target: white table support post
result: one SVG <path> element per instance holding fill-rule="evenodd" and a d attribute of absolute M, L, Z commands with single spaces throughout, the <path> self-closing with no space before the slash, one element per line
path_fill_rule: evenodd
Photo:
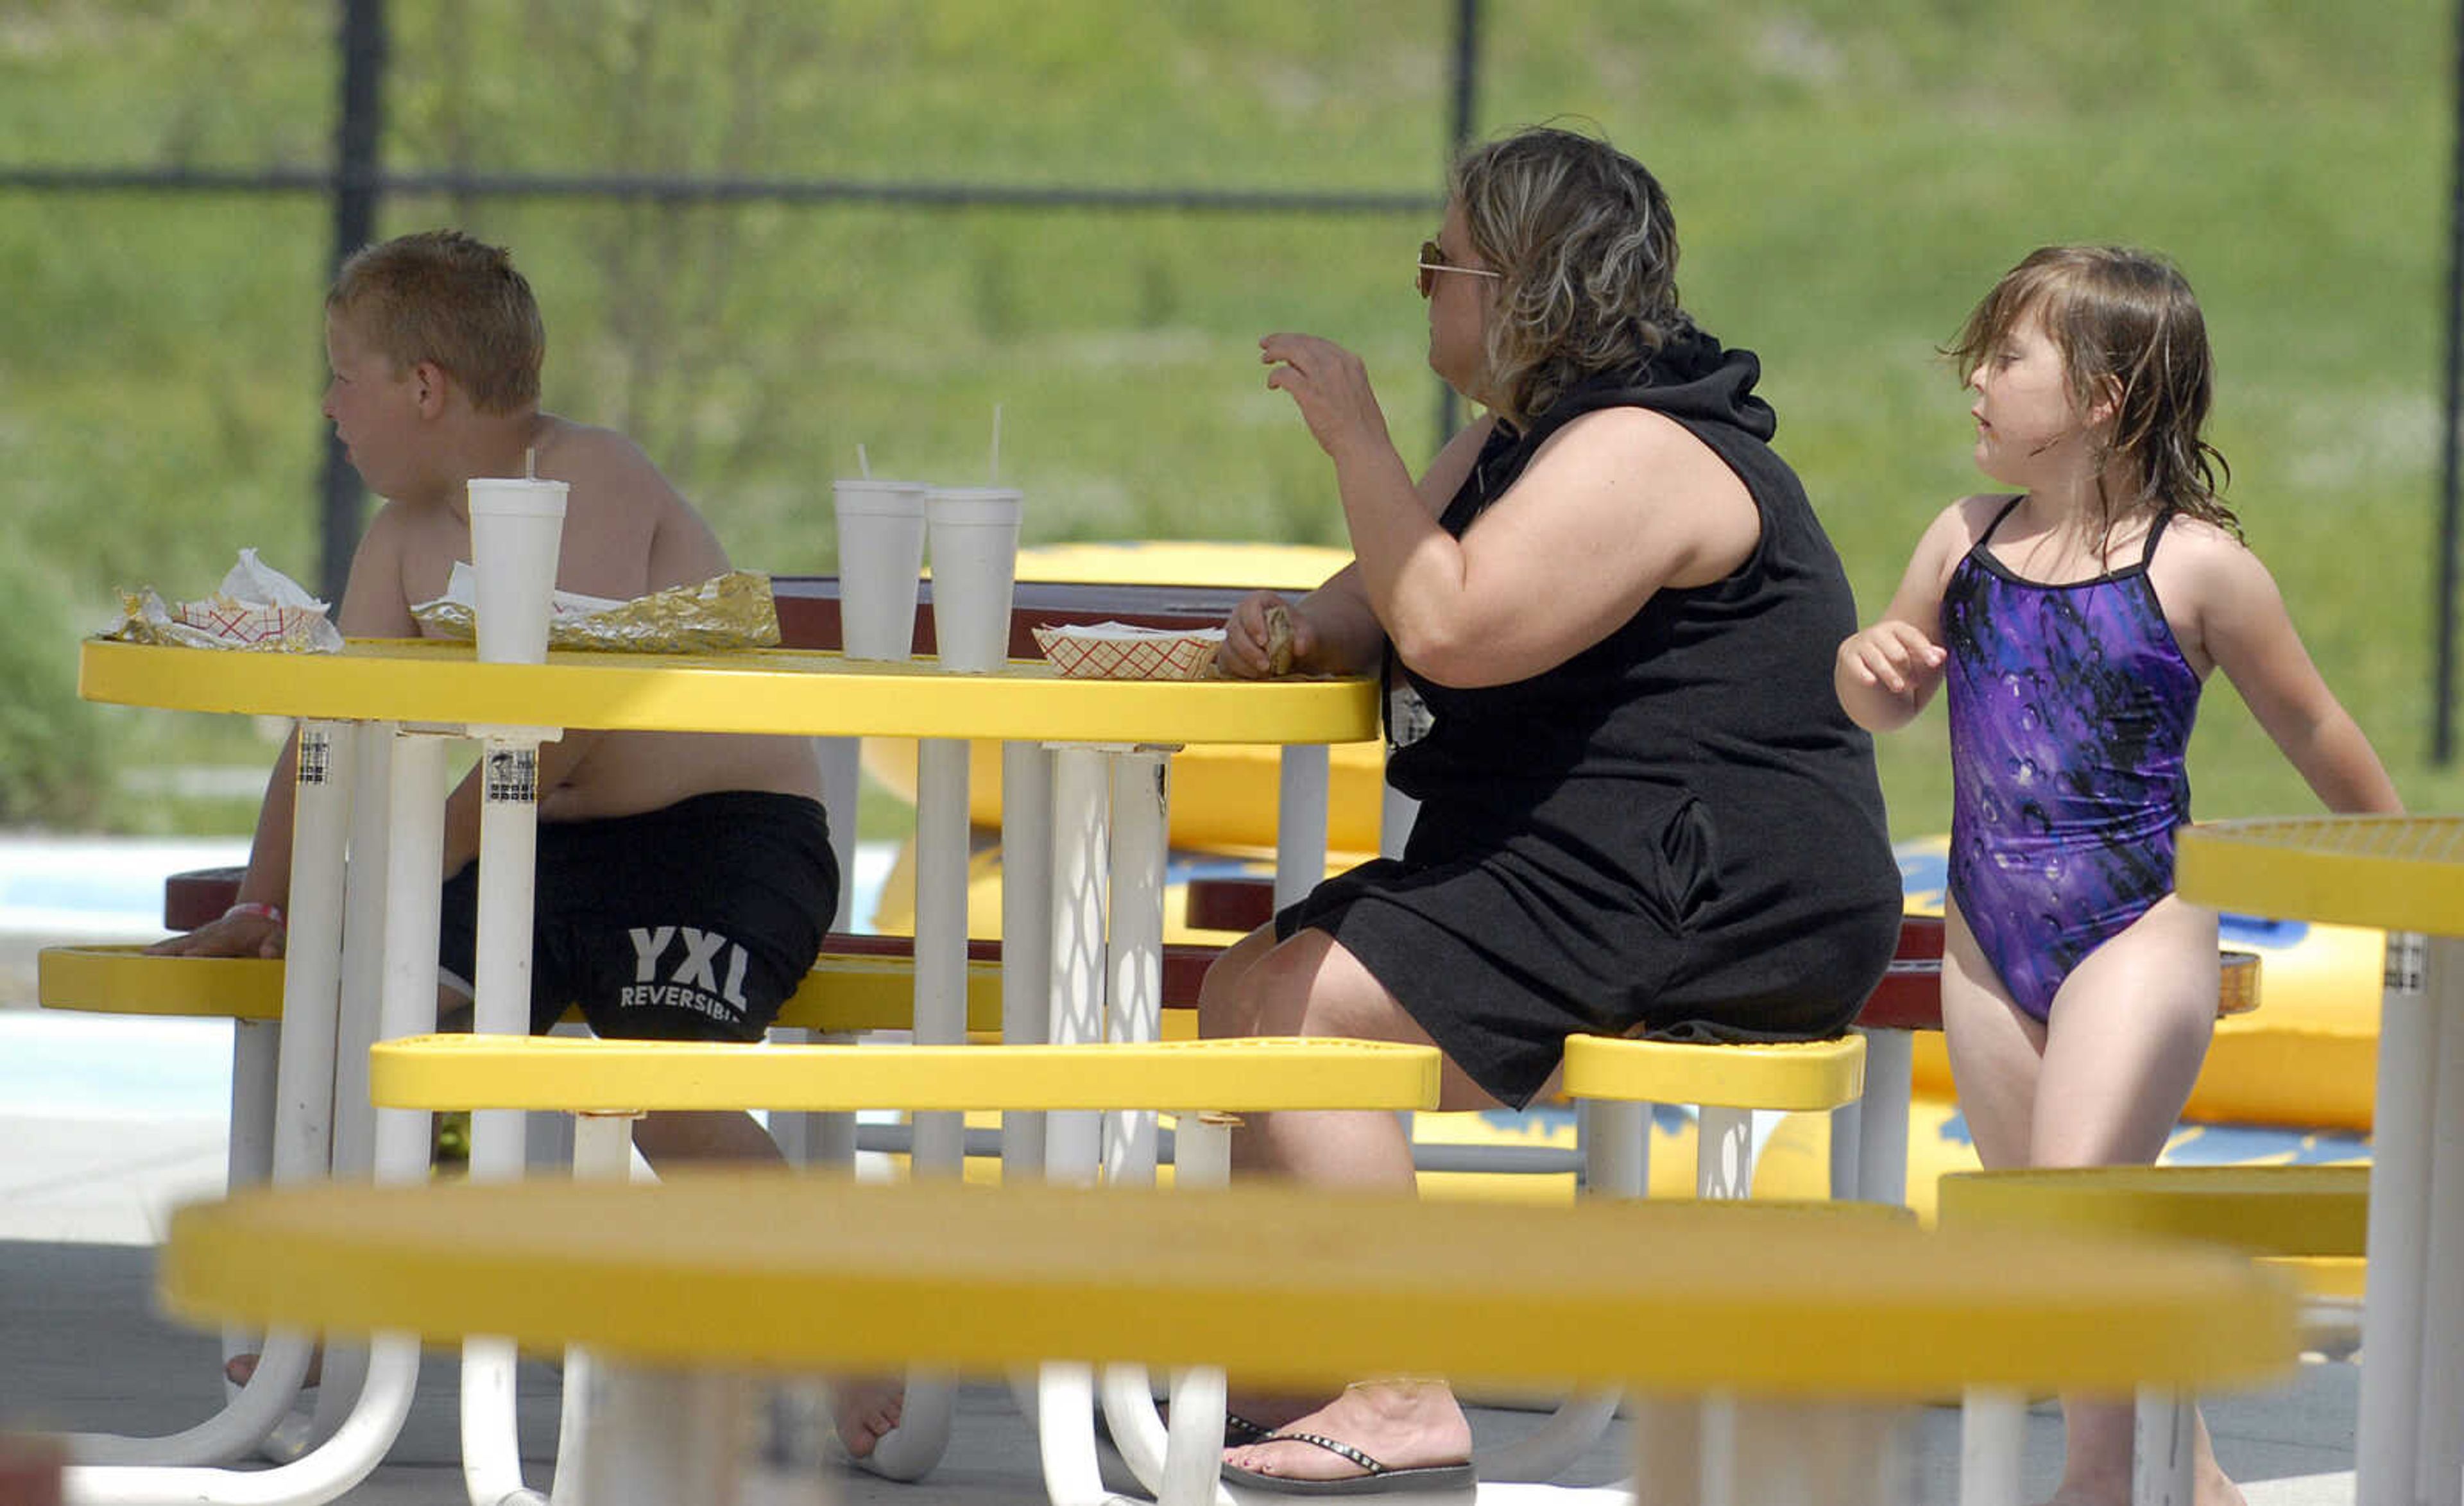
<path fill-rule="evenodd" d="M 916 889 L 913 967 L 913 1039 L 922 1045 L 959 1045 L 966 1041 L 970 749 L 964 741 L 928 738 L 917 742 Z M 956 1113 L 913 1114 L 912 1163 L 916 1175 L 957 1175 L 963 1161 L 963 1118 Z"/>
<path fill-rule="evenodd" d="M 476 1032 L 523 1035 L 530 1033 L 539 744 L 560 735 L 555 729 L 495 726 L 472 729 L 483 739 L 478 774 L 481 788 L 480 856 L 477 879 L 473 1019 Z M 541 1506 L 546 1498 L 523 1484 L 517 1426 L 517 1352 L 509 1340 L 474 1336 L 463 1344 L 461 1405 L 464 1478 L 473 1506 Z M 526 1167 L 525 1119 L 522 1111 L 489 1110 L 471 1115 L 469 1175 L 475 1182 L 519 1179 Z"/>
<path fill-rule="evenodd" d="M 2138 1393 L 2135 1402 L 2132 1493 L 2132 1506 L 2192 1506 L 2194 1495 L 2195 1408 L 2189 1395 L 2148 1388 Z"/>
<path fill-rule="evenodd" d="M 2430 1003 L 2436 1030 L 2431 1111 L 2428 1217 L 2421 1309 L 2422 1384 L 2418 1406 L 2416 1495 L 2434 1506 L 2453 1506 L 2464 1493 L 2464 1295 L 2458 1294 L 2455 1273 L 2464 1268 L 2464 1020 L 2454 1012 L 2464 1002 L 2464 941 L 2434 936 L 2428 941 Z"/>
<path fill-rule="evenodd" d="M 299 724 L 293 853 L 294 876 L 284 984 L 284 1021 L 275 1064 L 275 1087 L 269 1167 L 275 1184 L 294 1184 L 329 1175 L 336 1016 L 340 976 L 342 871 L 350 791 L 350 725 L 309 720 Z M 299 1392 L 313 1344 L 309 1335 L 277 1329 L 267 1335 L 258 1365 L 248 1385 L 213 1417 L 181 1432 L 153 1438 L 94 1433 L 71 1434 L 65 1440 L 71 1458 L 101 1467 L 185 1466 L 233 1461 L 257 1448 L 282 1421 Z"/>
<path fill-rule="evenodd" d="M 2356 1438 L 2356 1506 L 2417 1506 L 2427 1498 L 2417 1493 L 2411 1470 L 2396 1462 L 2417 1459 L 2420 1397 L 2371 1384 L 2376 1375 L 2397 1382 L 2420 1374 L 2428 1235 L 2426 1208 L 2431 1181 L 2429 1162 L 2440 1016 L 2424 989 L 2430 947 L 2420 935 L 2390 932 L 2387 937 L 2378 1057 L 2366 1241 L 2372 1299 L 2365 1304 L 2362 1342 L 2372 1361 L 2359 1386 Z"/>
<path fill-rule="evenodd" d="M 1969 1388 L 1962 1400 L 1958 1506 L 2021 1506 L 2020 1482 L 2021 1449 L 2027 1428 L 2027 1401 L 2023 1394 L 1998 1388 Z"/>
<path fill-rule="evenodd" d="M 1911 1499 L 1903 1440 L 1904 1416 L 1896 1408 L 1873 1405 L 1734 1401 L 1711 1408 L 1729 1413 L 1725 1478 L 1729 1490 L 1724 1495 L 1705 1489 L 1705 1506 L 1893 1506 Z"/>
<path fill-rule="evenodd" d="M 1108 877 L 1110 773 L 1103 751 L 1089 746 L 1059 745 L 1053 755 L 1052 949 L 1048 1015 L 1053 1042 L 1072 1044 L 1103 1040 L 1105 1031 L 1105 898 Z M 1046 1115 L 1046 1172 L 1055 1181 L 1091 1183 L 1101 1163 L 1099 1115 L 1068 1110 Z"/>
<path fill-rule="evenodd" d="M 578 1463 L 575 1500 L 594 1506 L 674 1506 L 688 1502 L 733 1502 L 738 1498 L 738 1441 L 746 1416 L 748 1384 L 741 1377 L 721 1373 L 668 1369 L 608 1362 L 597 1366 L 591 1380 L 593 1411 L 599 1420 Z"/>
<path fill-rule="evenodd" d="M 375 1340 L 357 1406 L 331 1437 L 303 1456 L 272 1469 L 242 1471 L 195 1466 L 79 1463 L 66 1472 L 66 1498 L 87 1506 L 319 1506 L 358 1486 L 382 1460 L 407 1416 L 415 1385 L 419 1351 L 415 1340 L 382 1335 Z M 303 722 L 300 808 L 294 838 L 294 882 L 280 1077 L 285 1085 L 284 1110 L 312 1102 L 319 1094 L 301 1092 L 296 1071 L 316 1069 L 329 1108 L 340 966 L 343 848 L 350 762 L 338 763 L 335 742 L 342 723 Z M 265 1410 L 264 1427 L 221 1458 L 243 1454 L 277 1424 L 297 1393 L 313 1340 L 305 1333 L 272 1331 L 257 1371 L 226 1419 L 242 1412 Z M 303 1134 L 287 1134 L 276 1141 L 273 1169 L 277 1182 L 324 1176 L 327 1145 Z M 435 854 L 431 847 L 426 877 L 431 919 L 426 958 L 432 978 Z M 389 1146 L 380 1122 L 376 1157 L 382 1173 Z M 425 1176 L 427 1146 L 422 1129 L 415 1175 Z M 72 1450 L 88 1460 L 80 1440 L 71 1439 Z M 293 990 L 322 987 L 320 996 Z"/>
<path fill-rule="evenodd" d="M 1277 818 L 1277 842 L 1274 900 L 1278 911 L 1306 896 L 1326 875 L 1328 839 L 1331 753 L 1325 744 L 1294 744 L 1284 747 L 1280 755 Z"/>
<path fill-rule="evenodd" d="M 918 1044 L 957 1045 L 966 1041 L 967 905 L 969 841 L 969 744 L 959 740 L 925 739 L 917 742 L 916 891 L 913 963 L 913 1038 Z M 913 1371 L 907 1379 L 899 1426 L 881 1437 L 860 1466 L 886 1478 L 913 1482 L 935 1469 L 947 1448 L 955 1402 L 955 1380 L 945 1376 Z M 916 1177 L 958 1177 L 963 1171 L 963 1116 L 953 1113 L 913 1114 L 910 1170 Z"/>
<path fill-rule="evenodd" d="M 1004 1043 L 1042 1044 L 1048 1040 L 1052 947 L 1053 758 L 1049 750 L 1035 742 L 1012 742 L 1003 744 L 1002 801 L 1002 1038 Z M 1045 1117 L 1039 1113 L 1005 1113 L 1002 1119 L 1002 1172 L 1004 1180 L 1041 1180 L 1045 1167 Z"/>
<path fill-rule="evenodd" d="M 858 832 L 857 820 L 862 781 L 860 739 L 847 737 L 822 737 L 813 739 L 830 845 L 840 877 L 839 897 L 827 929 L 834 932 L 851 931 Z M 769 1115 L 769 1134 L 789 1162 L 801 1166 L 851 1167 L 855 1150 L 854 1115 L 780 1112 Z M 836 1038 L 827 1032 L 782 1029 L 772 1031 L 772 1038 L 790 1043 L 814 1043 Z"/>
<path fill-rule="evenodd" d="M 389 724 L 359 727 L 352 739 L 352 800 L 344 884 L 331 1165 L 338 1180 L 366 1180 L 373 1174 L 374 1121 L 367 1083 L 369 1049 L 378 1037 L 385 895 L 384 869 L 388 839 L 385 793 L 389 790 L 393 735 Z M 369 1357 L 364 1342 L 328 1339 L 324 1346 L 321 1381 L 313 1416 L 299 1445 L 310 1446 L 332 1436 L 357 1404 Z M 275 1435 L 282 1442 L 288 1425 Z"/>
<path fill-rule="evenodd" d="M 1913 1033 L 1905 1030 L 1857 1028 L 1867 1044 L 1864 1089 L 1859 1101 L 1832 1111 L 1829 1173 L 1832 1198 L 1905 1205 L 1908 1107 L 1912 1091 Z"/>
<path fill-rule="evenodd" d="M 1105 1038 L 1116 1042 L 1149 1042 L 1161 1038 L 1160 984 L 1169 792 L 1169 749 L 1141 746 L 1111 754 L 1110 905 L 1107 948 L 1110 987 L 1105 1005 Z M 1108 1181 L 1152 1182 L 1157 1160 L 1157 1116 L 1142 1111 L 1108 1115 L 1105 1133 L 1105 1173 Z"/>

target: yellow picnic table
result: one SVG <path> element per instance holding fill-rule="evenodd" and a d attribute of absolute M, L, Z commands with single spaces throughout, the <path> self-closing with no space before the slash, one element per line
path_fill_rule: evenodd
<path fill-rule="evenodd" d="M 1893 1220 L 1772 1217 L 1750 1207 L 1632 1201 L 1529 1209 L 1250 1185 L 1199 1194 L 924 1182 L 883 1185 L 810 1174 L 729 1172 L 647 1185 L 547 1184 L 268 1189 L 178 1210 L 159 1273 L 164 1299 L 184 1317 L 291 1323 L 439 1341 L 489 1332 L 544 1350 L 575 1341 L 592 1350 L 594 1395 L 627 1424 L 585 1428 L 575 1463 L 584 1501 L 731 1500 L 744 1376 L 823 1370 L 877 1374 L 911 1362 L 974 1374 L 1042 1362 L 1218 1366 L 1265 1388 L 1327 1386 L 1363 1376 L 1419 1372 L 1476 1383 L 1624 1385 L 1659 1398 L 1739 1395 L 1736 1498 L 1769 1506 L 1818 1499 L 1852 1506 L 1888 1499 L 1890 1428 L 1858 1406 L 1935 1399 L 1972 1384 L 2105 1392 L 2153 1385 L 2214 1390 L 2279 1377 L 2298 1355 L 2294 1288 L 2242 1260 L 2199 1248 L 2027 1233 L 1930 1234 Z M 1641 1462 L 1662 1478 L 1694 1465 L 1682 1446 Z"/>
<path fill-rule="evenodd" d="M 1043 661 L 1014 660 L 997 675 L 943 675 L 934 660 L 853 664 L 835 652 L 772 649 L 680 655 L 552 650 L 542 665 L 480 663 L 471 643 L 430 639 L 350 640 L 340 653 L 242 653 L 87 639 L 79 649 L 79 695 L 100 702 L 300 719 L 300 761 L 271 1175 L 280 1185 L 324 1177 L 336 1163 L 329 1146 L 357 1138 L 380 1179 L 416 1175 L 426 1161 L 425 1134 L 397 1115 L 364 1127 L 366 1043 L 431 1030 L 447 738 L 481 738 L 484 787 L 480 865 L 475 1012 L 481 1031 L 526 1030 L 537 746 L 568 729 L 920 738 L 914 1032 L 919 1041 L 957 1045 L 966 1038 L 967 739 L 1001 741 L 1020 829 L 1005 835 L 1013 882 L 1005 888 L 1003 1035 L 1010 1041 L 1154 1039 L 1159 1030 L 1168 751 L 1185 743 L 1304 745 L 1363 741 L 1377 732 L 1376 685 L 1366 679 L 1191 682 L 1066 679 Z M 516 1176 L 523 1160 L 517 1117 L 490 1112 L 473 1123 L 472 1167 L 478 1176 Z M 917 1120 L 917 1163 L 956 1166 L 963 1133 L 957 1115 Z M 940 1452 L 928 1424 L 895 1433 L 881 1451 L 886 1469 L 920 1474 Z M 338 1435 L 364 1448 L 397 1399 L 371 1386 Z M 1151 1118 L 1116 1122 L 1107 1155 L 1152 1161 L 1155 1136 Z M 1076 1117 L 1055 1127 L 1050 1160 L 1091 1160 L 1096 1126 Z M 307 1341 L 289 1331 L 269 1339 L 267 1375 L 296 1377 Z M 243 1422 L 215 1422 L 215 1453 L 228 1432 L 273 1425 L 281 1410 L 261 1386 Z M 341 940 L 347 901 L 355 947 L 383 939 L 347 988 Z M 515 1471 L 509 1414 L 477 1469 Z M 332 1463 L 304 1499 L 329 1499 L 348 1462 Z M 1045 1161 L 1036 1125 L 1020 1124 L 1021 1161 Z M 164 1451 L 137 1440 L 134 1457 L 159 1459 Z M 1309 871 L 1322 872 L 1322 834 Z"/>
<path fill-rule="evenodd" d="M 2464 1292 L 2454 1275 L 2464 1265 L 2464 816 L 2428 815 L 2258 818 L 2196 824 L 2180 832 L 2176 890 L 2192 902 L 2255 916 L 2381 928 L 2388 932 L 2374 1100 L 2361 1379 L 2356 1441 L 2356 1506 L 2453 1506 L 2464 1497 Z"/>

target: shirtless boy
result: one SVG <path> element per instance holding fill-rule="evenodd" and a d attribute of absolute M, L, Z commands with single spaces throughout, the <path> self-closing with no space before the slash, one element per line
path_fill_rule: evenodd
<path fill-rule="evenodd" d="M 556 584 L 565 590 L 620 600 L 725 573 L 729 561 L 710 527 L 631 441 L 538 410 L 544 329 L 529 287 L 505 252 L 448 230 L 371 245 L 346 262 L 326 299 L 326 343 L 332 376 L 322 406 L 363 479 L 385 499 L 356 550 L 339 614 L 346 636 L 414 636 L 424 631 L 409 608 L 443 594 L 453 563 L 471 556 L 465 483 L 473 476 L 518 476 L 532 452 L 537 475 L 570 483 Z M 835 907 L 840 880 L 825 831 L 814 749 L 803 738 L 568 731 L 541 747 L 533 1029 L 546 1030 L 563 1006 L 579 1001 L 599 1034 L 641 1038 L 757 1039 L 813 963 Z M 219 919 L 154 949 L 174 954 L 279 956 L 294 810 L 295 736 L 273 771 L 237 904 Z M 473 968 L 480 798 L 475 777 L 453 790 L 447 807 L 442 955 L 449 1007 L 467 1000 Z M 638 1141 L 652 1163 L 707 1158 L 777 1160 L 778 1150 L 749 1115 L 656 1114 L 638 1126 Z"/>

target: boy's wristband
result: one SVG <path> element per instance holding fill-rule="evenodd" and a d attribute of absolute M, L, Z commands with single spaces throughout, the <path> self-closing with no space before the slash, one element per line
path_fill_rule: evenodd
<path fill-rule="evenodd" d="M 285 914 L 279 907 L 269 903 L 251 901 L 242 901 L 231 905 L 226 911 L 222 919 L 228 919 L 236 917 L 253 917 L 268 920 L 278 929 L 288 929 Z"/>

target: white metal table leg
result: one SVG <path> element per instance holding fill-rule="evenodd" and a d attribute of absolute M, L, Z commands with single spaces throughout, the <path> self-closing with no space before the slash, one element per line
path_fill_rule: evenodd
<path fill-rule="evenodd" d="M 916 859 L 916 918 L 913 941 L 913 1038 L 918 1044 L 956 1045 L 966 1041 L 967 897 L 969 841 L 969 745 L 963 741 L 926 738 L 917 743 Z M 901 1481 L 917 1480 L 936 1466 L 947 1449 L 956 1387 L 948 1377 L 913 1371 L 907 1377 L 899 1422 L 859 1464 L 871 1473 Z M 963 1117 L 953 1112 L 913 1115 L 910 1169 L 914 1176 L 959 1176 L 963 1167 Z"/>
<path fill-rule="evenodd" d="M 1328 845 L 1330 749 L 1322 744 L 1293 744 L 1285 746 L 1280 754 L 1274 899 L 1278 911 L 1307 895 L 1325 875 Z"/>
<path fill-rule="evenodd" d="M 481 1033 L 526 1035 L 530 1032 L 537 839 L 538 747 L 552 729 L 496 727 L 473 730 L 483 737 L 478 775 L 482 791 L 473 987 L 474 1030 Z M 510 1340 L 475 1335 L 462 1344 L 461 1413 L 464 1478 L 473 1506 L 537 1506 L 545 1498 L 523 1484 L 516 1417 L 517 1352 Z M 525 1174 L 527 1158 L 524 1116 L 519 1110 L 487 1110 L 472 1113 L 469 1174 L 474 1182 L 515 1180 Z"/>
<path fill-rule="evenodd" d="M 322 1506 L 358 1485 L 382 1461 L 407 1415 L 417 1377 L 419 1345 L 407 1336 L 380 1336 L 372 1342 L 366 1377 L 354 1411 L 327 1442 L 295 1461 L 262 1471 L 78 1465 L 67 1472 L 68 1499 L 89 1506 Z M 411 1034 L 433 1027 L 436 879 L 441 843 L 442 745 L 423 738 L 400 745 L 386 797 L 396 817 L 385 866 L 391 896 L 412 895 L 409 921 L 389 902 L 384 947 L 388 970 L 382 1031 Z M 387 1109 L 377 1118 L 374 1161 L 379 1181 L 410 1182 L 427 1176 L 427 1115 Z M 417 999 L 400 999 L 390 980 L 398 947 L 407 941 L 423 947 L 424 973 Z M 277 1334 L 268 1347 L 259 1377 L 285 1363 L 285 1338 L 297 1338 L 298 1362 L 304 1365 L 307 1337 Z M 339 856 L 321 899 L 310 902 L 310 924 L 319 924 L 319 903 L 338 919 Z M 424 862 L 414 885 L 406 885 L 399 875 L 405 862 Z M 428 781 L 426 798 L 404 804 L 423 770 Z M 323 834 L 339 844 L 344 826 L 338 811 Z M 295 902 L 292 945 L 297 953 L 301 924 Z M 324 1067 L 330 1093 L 331 1061 Z"/>
<path fill-rule="evenodd" d="M 2027 1427 L 2027 1403 L 2021 1394 L 1999 1389 L 1973 1388 L 1962 1398 L 1958 1506 L 2019 1506 L 2021 1449 Z"/>
<path fill-rule="evenodd" d="M 1903 1030 L 1881 1029 L 1860 1030 L 1867 1044 L 1864 1088 L 1859 1106 L 1859 1139 L 1852 1195 L 1865 1201 L 1905 1206 L 1906 1197 L 1907 1140 L 1912 1086 L 1913 1033 Z M 1834 1197 L 1844 1196 L 1837 1185 L 1839 1170 L 1834 1162 Z"/>
<path fill-rule="evenodd" d="M 2167 1391 L 2142 1390 L 2135 1401 L 2132 1493 L 2132 1506 L 2193 1506 L 2195 1415 L 2191 1397 Z"/>
<path fill-rule="evenodd" d="M 246 1471 L 199 1467 L 72 1465 L 64 1473 L 65 1500 L 78 1506 L 322 1506 L 355 1488 L 381 1463 L 407 1416 L 415 1385 L 419 1350 L 414 1338 L 380 1335 L 371 1345 L 371 1358 L 360 1404 L 330 1440 L 297 1460 L 270 1469 Z"/>
<path fill-rule="evenodd" d="M 1109 841 L 1109 772 L 1104 753 L 1091 747 L 1064 745 L 1053 755 L 1052 950 L 1048 1021 L 1051 1041 L 1069 1044 L 1098 1041 L 1105 1037 L 1105 896 Z M 1070 1110 L 1046 1117 L 1046 1171 L 1056 1181 L 1077 1176 L 1082 1165 L 1089 1181 L 1100 1160 L 1098 1115 Z"/>
<path fill-rule="evenodd" d="M 2464 1269 L 2464 1020 L 2455 1012 L 2464 1007 L 2464 941 L 2435 936 L 2428 939 L 2427 992 L 2438 1030 L 2429 1113 L 2429 1190 L 2426 1210 L 2425 1273 L 2423 1292 L 2416 1495 L 2429 1506 L 2453 1506 L 2464 1494 L 2464 1292 L 2459 1292 L 2455 1273 Z"/>
<path fill-rule="evenodd" d="M 1106 1008 L 1106 1038 L 1117 1042 L 1152 1042 L 1161 1037 L 1160 980 L 1169 786 L 1168 750 L 1142 747 L 1111 753 L 1108 957 L 1111 984 Z M 1106 1116 L 1106 1173 L 1109 1179 L 1152 1182 L 1156 1163 L 1156 1115 L 1139 1110 Z"/>
<path fill-rule="evenodd" d="M 353 791 L 343 894 L 344 912 L 333 1103 L 332 1169 L 337 1180 L 366 1180 L 373 1171 L 374 1120 L 368 1087 L 368 1051 L 378 1037 L 390 771 L 394 739 L 390 723 L 361 726 L 352 738 Z M 334 1434 L 356 1404 L 368 1362 L 366 1346 L 359 1340 L 326 1339 L 316 1408 L 301 1442 L 312 1445 Z"/>
<path fill-rule="evenodd" d="M 1738 1402 L 1731 1406 L 1729 1495 L 1726 1503 L 1713 1498 L 1705 1506 L 1896 1506 L 1910 1499 L 1902 1437 L 1903 1419 L 1895 1408 L 1837 1403 Z"/>
<path fill-rule="evenodd" d="M 2363 1347 L 2371 1360 L 2360 1377 L 2356 1434 L 2356 1506 L 2419 1506 L 2414 1478 L 2422 1362 L 2421 1330 L 2426 1276 L 2432 1110 L 2439 1021 L 2423 984 L 2429 950 L 2423 938 L 2409 933 L 2388 933 L 2378 1056 L 2367 1230 L 2368 1287 L 2363 1319 Z"/>
<path fill-rule="evenodd" d="M 350 798 L 351 729 L 347 723 L 308 720 L 299 725 L 289 933 L 283 992 L 283 1028 L 276 1053 L 269 1170 L 275 1183 L 289 1185 L 329 1175 L 342 912 L 341 898 Z M 269 1333 L 252 1381 L 221 1410 L 191 1428 L 157 1438 L 82 1432 L 63 1439 L 72 1457 L 94 1466 L 185 1466 L 234 1460 L 256 1449 L 283 1420 L 299 1391 L 313 1345 L 309 1335 L 277 1328 Z"/>
<path fill-rule="evenodd" d="M 1049 1041 L 1053 943 L 1052 873 L 1054 834 L 1052 801 L 1053 760 L 1050 752 L 1038 743 L 1014 742 L 1003 744 L 1002 807 L 1002 1038 L 1004 1043 L 1038 1044 Z M 1002 1119 L 1003 1182 L 1033 1180 L 1043 1175 L 1045 1124 L 1042 1114 L 1009 1113 Z"/>
<path fill-rule="evenodd" d="M 610 1362 L 600 1364 L 591 1382 L 593 1424 L 579 1470 L 576 1498 L 592 1506 L 680 1506 L 680 1502 L 724 1506 L 738 1499 L 740 1477 L 739 1441 L 747 1405 L 747 1383 L 734 1375 L 640 1366 Z"/>
<path fill-rule="evenodd" d="M 1705 1199 L 1740 1199 L 1750 1197 L 1754 1156 L 1753 1112 L 1749 1110 L 1705 1105 L 1698 1107 L 1697 1196 Z"/>

